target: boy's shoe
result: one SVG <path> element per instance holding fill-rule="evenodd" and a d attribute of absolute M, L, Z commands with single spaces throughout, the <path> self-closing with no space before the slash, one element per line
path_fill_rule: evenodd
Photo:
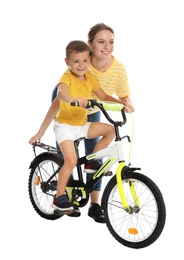
<path fill-rule="evenodd" d="M 57 198 L 54 197 L 53 203 L 52 207 L 55 209 L 57 209 L 61 211 L 72 211 L 74 208 L 72 203 L 68 201 L 67 195 L 65 194 L 63 195 L 62 195 Z"/>
<path fill-rule="evenodd" d="M 94 204 L 92 204 L 89 209 L 88 212 L 88 216 L 92 217 L 95 221 L 101 223 L 105 223 L 104 213 L 100 205 L 96 203 Z"/>
<path fill-rule="evenodd" d="M 78 207 L 74 206 L 74 209 L 68 214 L 67 215 L 67 216 L 72 217 L 78 217 L 82 214 L 81 213 Z"/>
<path fill-rule="evenodd" d="M 98 161 L 96 161 L 89 163 L 85 164 L 84 171 L 86 173 L 95 173 L 101 166 L 103 164 Z"/>

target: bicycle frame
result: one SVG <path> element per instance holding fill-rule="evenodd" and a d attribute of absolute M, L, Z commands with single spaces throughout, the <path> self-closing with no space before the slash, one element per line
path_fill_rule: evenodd
<path fill-rule="evenodd" d="M 124 157 L 122 139 L 126 137 L 130 143 L 129 136 L 120 137 L 119 132 L 119 127 L 126 123 L 126 117 L 123 104 L 111 103 L 111 104 L 103 102 L 99 103 L 95 100 L 90 100 L 92 106 L 98 106 L 109 122 L 114 126 L 115 132 L 115 138 L 114 143 L 99 151 L 82 157 L 79 154 L 79 144 L 84 138 L 82 137 L 74 141 L 74 144 L 78 160 L 75 169 L 73 173 L 77 170 L 78 177 L 72 174 L 66 186 L 66 193 L 70 202 L 77 208 L 85 206 L 88 202 L 90 193 L 97 182 L 103 177 L 112 175 L 110 169 L 117 163 L 116 173 L 110 179 L 105 187 L 102 195 L 101 204 L 104 214 L 106 224 L 110 232 L 117 241 L 126 246 L 133 248 L 142 248 L 150 245 L 158 239 L 164 227 L 166 218 L 166 210 L 164 200 L 161 192 L 157 185 L 147 176 L 136 171 L 141 169 L 130 167 L 130 157 L 127 166 Z M 63 212 L 59 210 L 53 210 L 52 206 L 54 197 L 57 189 L 58 177 L 59 172 L 63 165 L 64 161 L 63 157 L 59 155 L 56 148 L 42 143 L 34 143 L 33 148 L 35 156 L 29 167 L 31 170 L 29 177 L 29 182 L 28 189 L 31 202 L 33 207 L 40 216 L 46 219 L 53 220 L 58 219 L 66 214 L 70 216 L 70 212 Z M 100 168 L 95 172 L 87 183 L 83 181 L 82 165 L 99 159 L 103 159 L 103 163 Z M 121 112 L 123 120 L 118 122 L 113 121 L 105 110 Z M 47 151 L 36 155 L 35 146 L 45 149 Z"/>

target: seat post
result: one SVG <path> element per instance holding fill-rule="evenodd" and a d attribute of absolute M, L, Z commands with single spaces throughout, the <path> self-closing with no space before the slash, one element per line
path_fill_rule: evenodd
<path fill-rule="evenodd" d="M 85 138 L 83 137 L 80 138 L 74 141 L 75 151 L 76 151 L 77 159 L 79 159 L 79 146 L 80 142 Z M 81 182 L 85 182 L 83 180 L 82 168 L 81 165 L 77 165 L 76 167 L 77 169 L 78 177 Z"/>

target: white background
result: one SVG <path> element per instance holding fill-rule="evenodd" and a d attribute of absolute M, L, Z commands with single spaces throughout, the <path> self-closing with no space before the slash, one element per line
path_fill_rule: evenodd
<path fill-rule="evenodd" d="M 183 241 L 183 217 L 181 212 L 183 207 L 182 193 L 183 185 L 183 90 L 184 83 L 183 76 L 184 43 L 183 36 L 183 26 L 184 22 L 182 0 L 140 0 L 88 1 L 80 0 L 76 1 L 42 0 L 8 0 L 0 2 L 0 44 L 1 130 L 1 226 L 1 259 L 45 259 L 69 257 L 77 260 L 82 258 L 93 259 L 113 259 L 118 257 L 122 259 L 129 257 L 138 259 L 159 259 L 167 255 L 172 258 L 182 250 Z M 42 218 L 35 212 L 30 203 L 28 193 L 29 164 L 33 158 L 32 148 L 28 143 L 29 139 L 35 134 L 50 104 L 52 90 L 65 68 L 64 58 L 66 44 L 71 40 L 78 39 L 86 41 L 89 28 L 99 22 L 103 22 L 114 28 L 115 34 L 115 49 L 114 54 L 125 66 L 128 74 L 132 98 L 136 108 L 134 115 L 135 125 L 135 133 L 132 154 L 132 164 L 142 168 L 142 172 L 154 180 L 162 191 L 167 206 L 167 219 L 165 228 L 159 239 L 149 247 L 138 250 L 127 248 L 116 241 L 109 232 L 106 226 L 95 222 L 87 216 L 88 206 L 81 209 L 82 213 L 81 218 L 70 218 L 66 216 L 56 221 L 48 221 Z M 51 126 L 41 141 L 54 145 L 54 135 Z"/>

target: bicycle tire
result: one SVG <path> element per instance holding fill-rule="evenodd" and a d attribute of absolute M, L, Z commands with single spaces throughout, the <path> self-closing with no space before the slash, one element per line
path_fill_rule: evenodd
<path fill-rule="evenodd" d="M 44 152 L 36 157 L 31 164 L 30 169 L 31 167 L 31 169 L 28 182 L 28 191 L 31 203 L 36 212 L 42 217 L 49 220 L 55 220 L 61 217 L 62 217 L 62 215 L 56 214 L 54 214 L 54 209 L 52 208 L 53 198 L 56 192 L 56 184 L 55 187 L 53 183 L 57 181 L 58 173 L 55 177 L 50 183 L 50 189 L 48 185 L 48 187 L 44 187 L 44 184 L 50 177 L 63 163 L 63 159 L 59 156 L 50 152 Z M 48 191 L 44 191 L 44 189 L 46 190 Z"/>
<path fill-rule="evenodd" d="M 123 209 L 121 200 L 117 185 L 116 176 L 111 179 L 105 188 L 103 193 L 102 200 L 102 207 L 104 211 L 105 218 L 107 227 L 114 238 L 119 242 L 125 246 L 136 249 L 143 248 L 148 246 L 155 242 L 159 237 L 164 229 L 166 218 L 166 209 L 164 200 L 161 192 L 156 184 L 148 177 L 140 173 L 136 172 L 129 172 L 124 174 L 122 178 L 122 182 L 127 200 L 129 205 L 133 207 L 134 203 L 132 196 L 130 194 L 130 188 L 126 185 L 129 185 L 129 181 L 133 181 L 135 186 L 136 192 L 140 201 L 140 208 L 139 212 L 128 213 L 125 209 Z"/>

